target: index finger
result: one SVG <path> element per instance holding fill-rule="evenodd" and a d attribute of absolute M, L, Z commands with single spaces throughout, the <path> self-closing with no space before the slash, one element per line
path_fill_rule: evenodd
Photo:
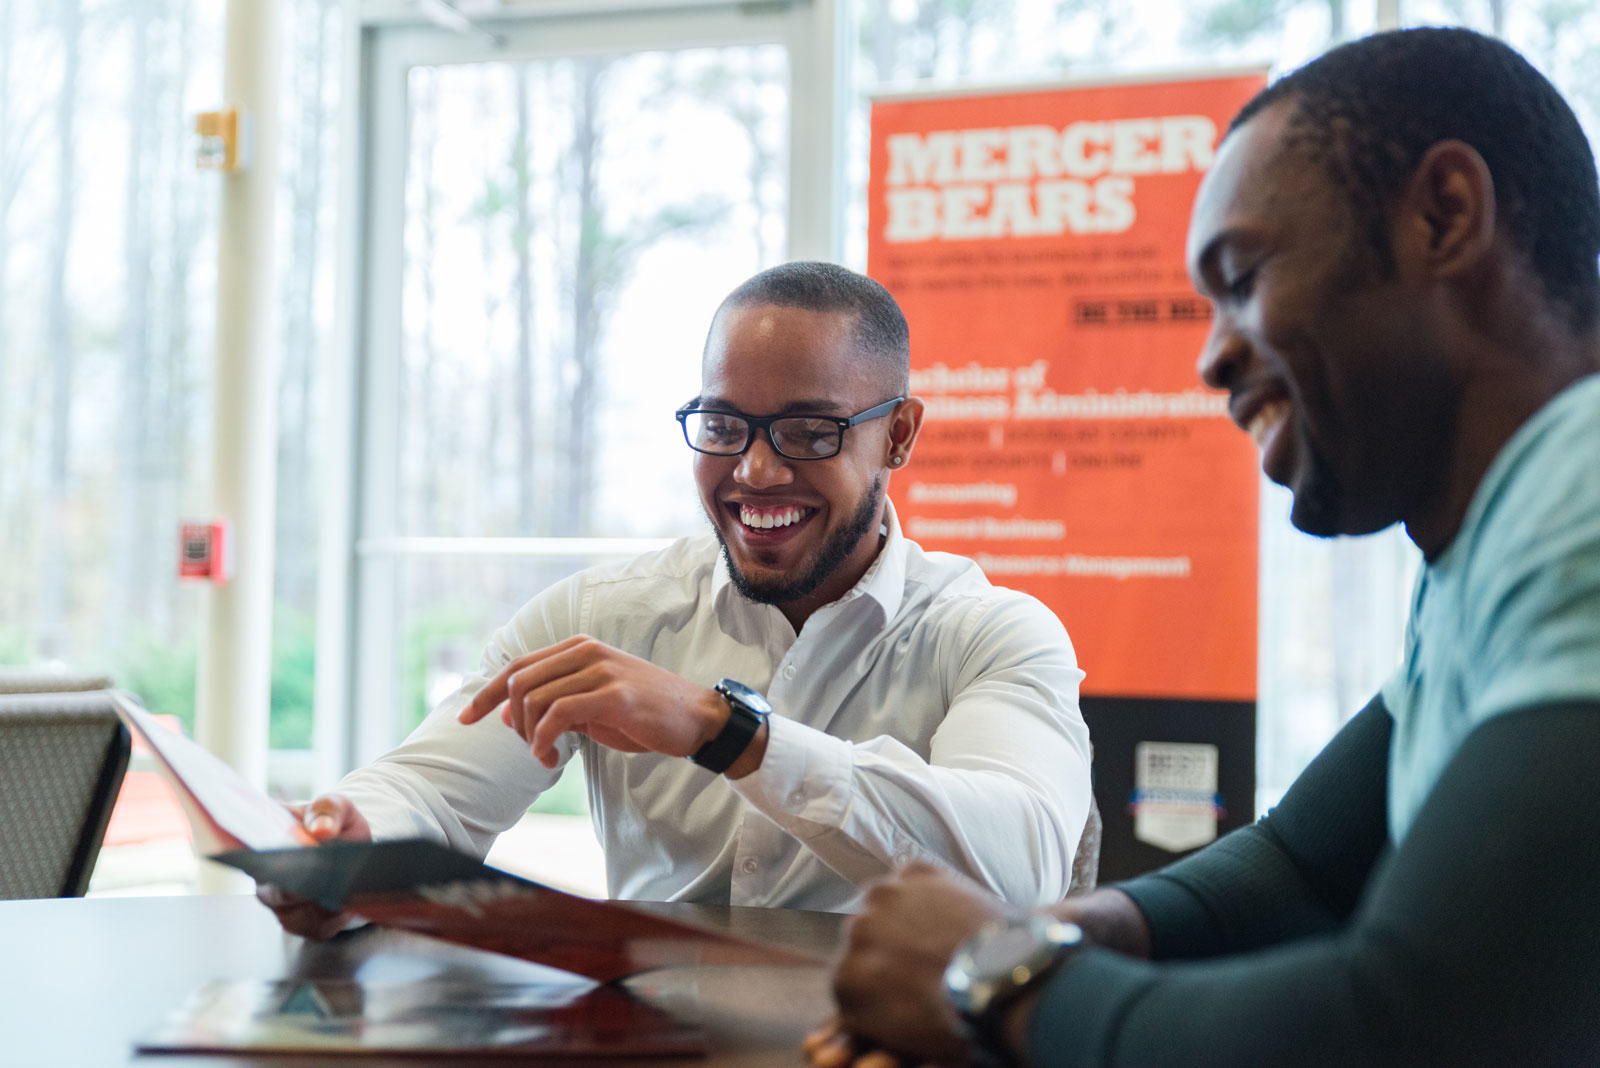
<path fill-rule="evenodd" d="M 584 636 L 579 635 L 512 660 L 481 689 L 472 698 L 458 715 L 458 721 L 463 724 L 473 724 L 487 716 L 507 700 L 509 696 L 509 684 L 511 676 L 524 669 L 585 640 Z"/>

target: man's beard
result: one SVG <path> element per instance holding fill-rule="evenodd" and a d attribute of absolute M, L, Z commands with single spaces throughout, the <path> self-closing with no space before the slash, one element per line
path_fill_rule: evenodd
<path fill-rule="evenodd" d="M 721 545 L 723 558 L 734 586 L 745 598 L 760 604 L 781 605 L 800 600 L 812 594 L 826 582 L 850 556 L 877 521 L 883 486 L 881 474 L 863 495 L 846 524 L 829 535 L 803 574 L 794 580 L 777 579 L 757 582 L 739 570 L 734 561 L 718 523 L 713 522 L 712 527 Z"/>

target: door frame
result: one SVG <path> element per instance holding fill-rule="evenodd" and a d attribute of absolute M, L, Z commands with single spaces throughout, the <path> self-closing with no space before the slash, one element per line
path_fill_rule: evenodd
<path fill-rule="evenodd" d="M 313 743 L 315 789 L 325 789 L 352 767 L 375 758 L 398 742 L 396 637 L 393 628 L 399 562 L 410 554 L 441 551 L 395 537 L 396 466 L 389 460 L 398 414 L 408 73 L 413 66 L 549 58 L 650 50 L 774 43 L 785 46 L 789 60 L 788 243 L 784 258 L 838 260 L 843 249 L 842 137 L 852 54 L 843 11 L 849 0 L 776 0 L 736 3 L 719 0 L 509 0 L 492 9 L 493 18 L 475 18 L 468 3 L 458 5 L 471 24 L 452 31 L 422 17 L 419 3 L 371 0 L 347 6 L 344 27 L 342 140 L 334 356 L 323 370 L 328 417 L 324 425 Z M 558 549 L 541 539 L 502 539 L 474 548 L 459 538 L 474 556 L 547 555 Z M 609 549 L 621 554 L 639 551 L 638 542 L 619 538 Z"/>

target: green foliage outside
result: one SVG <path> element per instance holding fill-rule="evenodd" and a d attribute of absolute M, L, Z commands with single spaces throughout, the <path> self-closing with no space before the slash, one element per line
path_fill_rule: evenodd
<path fill-rule="evenodd" d="M 316 629 L 314 617 L 292 611 L 280 604 L 275 610 L 271 674 L 271 699 L 269 745 L 271 749 L 312 749 Z"/>
<path fill-rule="evenodd" d="M 23 665 L 30 661 L 29 644 L 26 633 L 19 630 L 0 630 L 0 665 L 9 666 Z"/>
<path fill-rule="evenodd" d="M 133 631 L 123 644 L 114 661 L 112 674 L 117 686 L 138 696 L 148 710 L 156 714 L 178 716 L 191 737 L 195 726 L 197 643 L 194 637 L 174 643 L 142 627 Z"/>
<path fill-rule="evenodd" d="M 269 746 L 273 749 L 304 749 L 311 748 L 315 642 L 315 624 L 313 618 L 278 605 L 275 615 L 272 653 Z M 193 638 L 175 644 L 141 628 L 129 637 L 117 657 L 112 673 L 118 686 L 133 693 L 154 713 L 177 715 L 191 736 L 194 732 L 198 646 Z M 0 657 L 5 656 L 5 646 L 0 639 Z"/>
<path fill-rule="evenodd" d="M 428 671 L 434 652 L 442 647 L 453 649 L 472 646 L 481 636 L 479 613 L 463 606 L 449 605 L 418 613 L 401 638 L 401 669 L 399 683 L 400 733 L 408 734 L 418 726 L 431 710 L 428 698 Z M 476 653 L 471 661 L 450 664 L 449 669 L 463 674 L 476 668 Z"/>

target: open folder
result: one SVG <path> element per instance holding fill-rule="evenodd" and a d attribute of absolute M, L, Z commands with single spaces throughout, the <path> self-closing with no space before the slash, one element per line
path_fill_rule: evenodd
<path fill-rule="evenodd" d="M 156 723 L 132 697 L 116 694 L 117 711 L 134 734 L 146 743 L 191 819 L 196 852 L 332 909 L 347 912 L 387 928 L 402 929 L 547 965 L 606 983 L 650 968 L 696 964 L 817 964 L 826 958 L 741 939 L 649 911 L 648 906 L 581 898 L 485 865 L 474 857 L 424 839 L 316 844 L 294 816 L 198 744 Z"/>

